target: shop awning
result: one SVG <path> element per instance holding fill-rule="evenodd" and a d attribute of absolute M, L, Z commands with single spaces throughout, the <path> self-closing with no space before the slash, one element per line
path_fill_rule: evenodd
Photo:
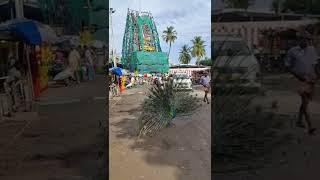
<path fill-rule="evenodd" d="M 110 68 L 109 71 L 110 71 L 114 74 L 120 76 L 122 76 L 123 75 L 122 70 L 122 69 L 118 67 L 113 67 L 115 68 Z"/>
<path fill-rule="evenodd" d="M 0 31 L 4 31 L 11 32 L 15 33 L 15 35 L 23 40 L 27 43 L 29 44 L 38 45 L 42 43 L 43 42 L 47 42 L 52 43 L 56 41 L 58 39 L 55 33 L 49 26 L 41 24 L 41 23 L 27 19 L 21 18 L 23 19 L 15 19 L 7 21 L 1 24 L 0 25 Z"/>

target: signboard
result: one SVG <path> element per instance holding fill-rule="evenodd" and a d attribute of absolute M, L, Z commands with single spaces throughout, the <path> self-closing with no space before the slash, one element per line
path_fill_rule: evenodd
<path fill-rule="evenodd" d="M 152 41 L 153 41 L 151 32 L 149 26 L 146 24 L 144 24 L 143 27 L 143 32 L 144 48 L 143 47 L 144 51 L 155 51 L 155 47 L 153 46 Z"/>

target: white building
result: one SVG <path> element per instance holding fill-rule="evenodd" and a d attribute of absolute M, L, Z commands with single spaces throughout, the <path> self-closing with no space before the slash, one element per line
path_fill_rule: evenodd
<path fill-rule="evenodd" d="M 261 37 L 261 30 L 276 29 L 284 30 L 289 28 L 294 29 L 298 28 L 305 25 L 314 24 L 318 22 L 318 20 L 314 19 L 318 16 L 308 16 L 293 14 L 285 14 L 277 15 L 272 12 L 258 11 L 235 9 L 225 9 L 221 10 L 214 10 L 212 17 L 213 21 L 212 24 L 212 28 L 213 33 L 222 33 L 239 34 L 247 41 L 249 45 L 257 45 L 259 40 Z"/>
<path fill-rule="evenodd" d="M 195 74 L 193 73 L 202 72 L 210 72 L 211 67 L 204 66 L 190 65 L 173 65 L 175 66 L 171 66 L 169 70 L 169 74 L 181 73 L 185 73 L 189 75 L 189 76 L 193 76 Z"/>

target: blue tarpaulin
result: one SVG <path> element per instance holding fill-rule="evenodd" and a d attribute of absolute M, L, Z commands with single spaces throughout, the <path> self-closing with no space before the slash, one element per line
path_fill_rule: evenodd
<path fill-rule="evenodd" d="M 122 69 L 118 67 L 114 67 L 116 68 L 112 68 L 111 71 L 113 74 L 120 76 L 122 76 Z"/>
<path fill-rule="evenodd" d="M 15 33 L 17 36 L 29 44 L 31 44 L 36 45 L 41 44 L 41 36 L 39 31 L 38 30 L 37 26 L 33 21 L 25 19 L 15 19 L 6 22 L 2 24 L 0 24 L 0 31 L 7 31 Z"/>

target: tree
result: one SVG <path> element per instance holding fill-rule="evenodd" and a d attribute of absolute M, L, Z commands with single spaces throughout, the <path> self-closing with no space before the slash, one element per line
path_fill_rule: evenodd
<path fill-rule="evenodd" d="M 206 58 L 202 60 L 198 63 L 201 65 L 208 66 L 212 66 L 212 59 L 207 57 L 204 57 Z"/>
<path fill-rule="evenodd" d="M 226 0 L 226 4 L 228 8 L 234 8 L 243 9 L 247 10 L 254 2 L 256 0 Z"/>
<path fill-rule="evenodd" d="M 197 59 L 196 64 L 199 65 L 199 62 L 200 58 L 204 57 L 206 52 L 205 51 L 205 45 L 203 44 L 206 42 L 201 39 L 201 36 L 196 36 L 192 41 L 191 39 L 192 44 L 193 44 L 191 52 L 192 57 L 196 57 Z"/>
<path fill-rule="evenodd" d="M 169 43 L 169 46 L 168 59 L 169 57 L 172 43 L 174 43 L 174 42 L 177 38 L 177 32 L 175 31 L 173 26 L 169 26 L 168 28 L 167 26 L 167 29 L 163 31 L 163 35 L 162 36 L 163 40 L 167 43 Z"/>
<path fill-rule="evenodd" d="M 190 48 L 186 45 L 183 45 L 180 51 L 179 60 L 181 64 L 189 64 L 191 60 L 192 56 L 191 58 L 191 52 Z"/>
<path fill-rule="evenodd" d="M 276 14 L 278 14 L 282 11 L 281 6 L 281 1 L 279 0 L 273 0 L 271 7 L 271 10 Z"/>
<path fill-rule="evenodd" d="M 317 0 L 285 0 L 282 5 L 284 11 L 286 12 L 290 12 L 290 11 L 295 13 L 304 14 L 320 14 L 320 2 Z"/>

